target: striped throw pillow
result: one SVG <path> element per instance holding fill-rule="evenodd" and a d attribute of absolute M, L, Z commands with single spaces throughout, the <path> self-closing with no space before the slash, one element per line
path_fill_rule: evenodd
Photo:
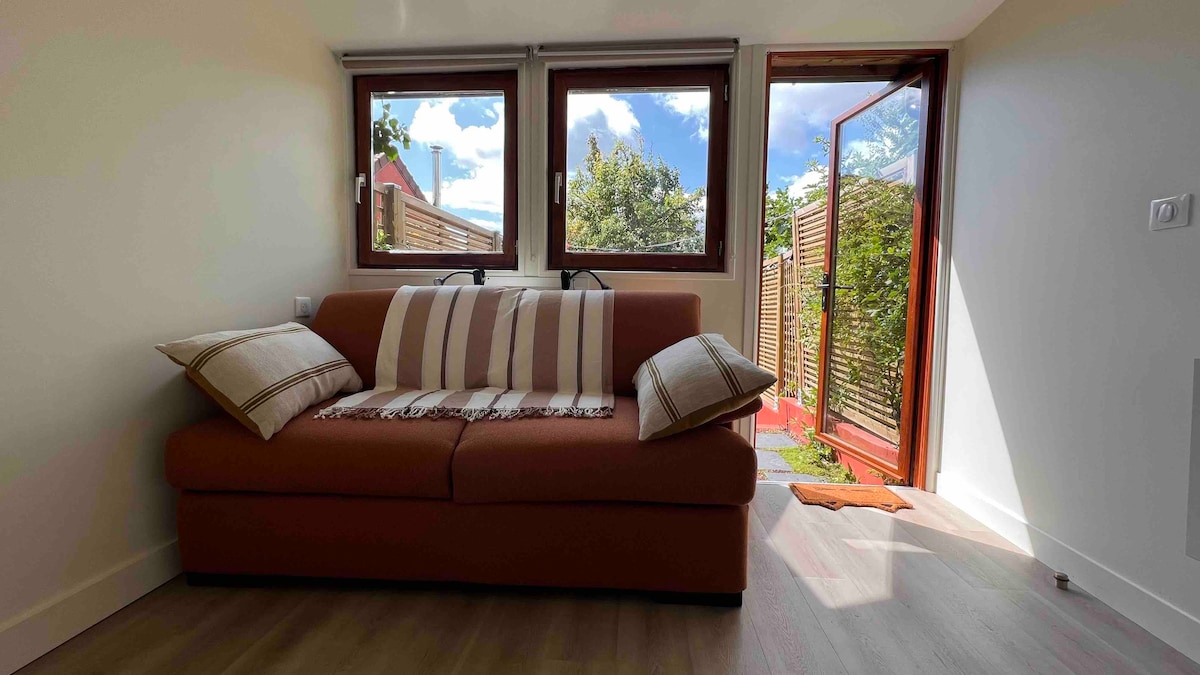
<path fill-rule="evenodd" d="M 642 364 L 635 374 L 634 381 L 638 396 L 639 416 L 639 440 L 653 440 L 669 436 L 704 424 L 722 415 L 747 405 L 773 384 L 776 378 L 744 357 L 719 334 L 703 334 L 685 339 L 659 352 Z"/>
<path fill-rule="evenodd" d="M 267 440 L 300 412 L 340 391 L 355 392 L 362 388 L 362 381 L 350 363 L 323 339 L 301 324 L 289 322 L 278 326 L 252 330 L 216 332 L 156 346 L 158 350 L 186 369 L 186 374 L 228 412 L 249 429 Z"/>

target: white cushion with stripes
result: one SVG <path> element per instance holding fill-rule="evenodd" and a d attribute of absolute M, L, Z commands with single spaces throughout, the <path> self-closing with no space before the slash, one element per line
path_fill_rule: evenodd
<path fill-rule="evenodd" d="M 251 430 L 267 440 L 300 412 L 340 391 L 355 392 L 362 388 L 362 381 L 350 363 L 326 341 L 301 324 L 289 322 L 278 326 L 249 330 L 216 332 L 156 346 L 158 350 L 186 369 L 186 374 L 217 401 L 223 408 Z"/>
<path fill-rule="evenodd" d="M 720 334 L 704 334 L 685 339 L 659 352 L 642 364 L 635 374 L 634 382 L 638 395 L 639 417 L 639 440 L 652 440 L 672 435 L 704 424 L 724 414 L 738 409 L 753 401 L 776 381 L 775 376 L 760 368 L 740 354 Z"/>

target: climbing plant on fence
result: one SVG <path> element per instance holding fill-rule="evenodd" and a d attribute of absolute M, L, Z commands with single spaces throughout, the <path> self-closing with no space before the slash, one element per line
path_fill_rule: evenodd
<path fill-rule="evenodd" d="M 838 226 L 837 284 L 853 288 L 839 291 L 831 328 L 833 343 L 847 354 L 848 381 L 856 386 L 867 385 L 885 397 L 894 421 L 900 420 L 902 379 L 907 323 L 914 188 L 910 184 L 858 176 L 841 176 L 843 194 L 850 197 L 840 210 Z"/>

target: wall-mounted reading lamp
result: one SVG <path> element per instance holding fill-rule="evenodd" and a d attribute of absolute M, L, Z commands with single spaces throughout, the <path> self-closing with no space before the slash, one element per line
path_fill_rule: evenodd
<path fill-rule="evenodd" d="M 435 279 L 436 285 L 440 286 L 444 285 L 445 281 L 454 276 L 461 274 L 472 274 L 474 285 L 483 285 L 486 274 L 485 270 L 482 268 L 477 268 L 473 270 L 460 270 Z"/>
<path fill-rule="evenodd" d="M 562 290 L 570 290 L 572 286 L 574 278 L 581 274 L 587 274 L 596 280 L 602 290 L 611 290 L 611 287 L 602 281 L 592 270 L 580 269 L 572 273 L 567 270 L 562 270 L 561 277 Z"/>

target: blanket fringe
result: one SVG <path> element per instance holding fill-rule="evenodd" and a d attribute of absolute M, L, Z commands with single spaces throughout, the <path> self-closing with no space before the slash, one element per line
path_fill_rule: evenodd
<path fill-rule="evenodd" d="M 609 418 L 613 416 L 613 407 L 541 407 L 506 409 L 479 409 L 449 408 L 437 406 L 410 406 L 399 408 L 356 408 L 331 406 L 320 411 L 313 417 L 317 419 L 378 419 L 455 418 L 468 421 L 517 419 L 527 417 Z"/>

